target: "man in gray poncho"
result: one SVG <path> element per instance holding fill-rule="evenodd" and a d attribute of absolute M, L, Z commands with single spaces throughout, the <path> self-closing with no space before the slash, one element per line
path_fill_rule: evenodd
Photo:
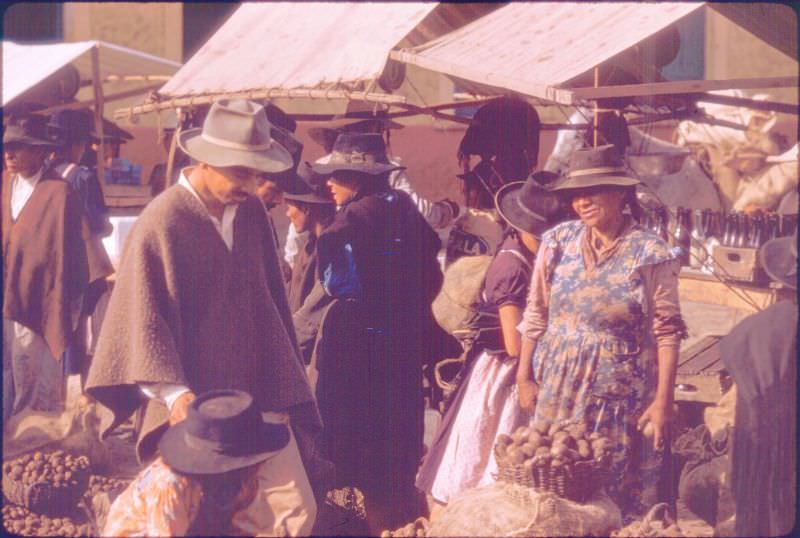
<path fill-rule="evenodd" d="M 258 173 L 283 171 L 292 165 L 291 155 L 270 137 L 270 125 L 261 105 L 241 100 L 221 100 L 212 105 L 202 128 L 183 132 L 178 142 L 183 151 L 199 162 L 196 167 L 184 169 L 177 184 L 164 191 L 146 207 L 129 235 L 88 378 L 86 391 L 105 407 L 101 433 L 105 436 L 142 406 L 136 453 L 142 461 L 152 458 L 159 438 L 168 425 L 182 421 L 195 394 L 220 388 L 249 391 L 261 412 L 283 412 L 301 447 L 320 430 L 321 420 L 298 353 L 271 227 L 259 200 L 254 197 Z M 317 509 L 308 483 L 277 484 L 259 475 L 263 499 L 274 494 L 286 499 L 286 510 L 254 523 L 254 528 L 268 533 L 282 529 L 290 535 L 308 534 Z M 285 465 L 303 465 L 295 448 L 293 460 Z M 253 518 L 268 517 L 256 510 Z M 309 449 L 302 452 L 308 464 Z"/>

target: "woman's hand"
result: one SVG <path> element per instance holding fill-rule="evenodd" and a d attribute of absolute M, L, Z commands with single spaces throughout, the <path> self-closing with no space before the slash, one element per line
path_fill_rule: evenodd
<path fill-rule="evenodd" d="M 637 429 L 643 432 L 647 438 L 650 434 L 648 424 L 652 427 L 653 445 L 655 450 L 662 450 L 675 416 L 674 410 L 672 405 L 662 403 L 656 400 L 643 412 L 637 423 Z"/>
<path fill-rule="evenodd" d="M 530 414 L 533 415 L 535 411 L 536 400 L 537 400 L 539 389 L 537 384 L 531 380 L 519 380 L 517 383 L 519 400 L 521 408 Z"/>

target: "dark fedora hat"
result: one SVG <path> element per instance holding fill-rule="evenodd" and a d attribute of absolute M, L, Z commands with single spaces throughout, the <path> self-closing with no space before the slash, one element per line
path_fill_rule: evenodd
<path fill-rule="evenodd" d="M 52 131 L 60 145 L 66 145 L 74 142 L 97 141 L 98 139 L 92 135 L 93 127 L 93 120 L 88 110 L 61 109 L 51 114 L 48 118 L 48 126 Z"/>
<path fill-rule="evenodd" d="M 119 127 L 116 123 L 105 118 L 103 118 L 103 140 L 106 142 L 118 143 L 123 144 L 132 139 L 135 137 L 131 133 Z M 99 140 L 99 135 L 96 130 L 94 121 L 92 121 L 92 130 L 91 134 L 95 139 Z"/>
<path fill-rule="evenodd" d="M 550 188 L 555 191 L 602 186 L 617 186 L 628 187 L 640 184 L 639 180 L 630 176 L 628 172 L 623 158 L 615 147 L 611 144 L 595 147 L 576 149 L 570 157 L 567 174 Z"/>
<path fill-rule="evenodd" d="M 340 133 L 335 142 L 330 157 L 327 162 L 323 163 L 316 162 L 313 166 L 313 171 L 318 174 L 327 176 L 339 171 L 349 171 L 358 172 L 370 175 L 377 175 L 406 167 L 393 164 L 389 161 L 386 151 L 386 146 L 382 136 L 376 133 L 346 133 Z"/>
<path fill-rule="evenodd" d="M 309 163 L 303 162 L 298 167 L 296 178 L 293 186 L 293 190 L 284 192 L 284 200 L 290 203 L 293 201 L 313 204 L 334 205 L 335 203 L 330 192 L 323 183 L 315 179 L 315 175 Z"/>
<path fill-rule="evenodd" d="M 495 205 L 499 214 L 509 225 L 518 230 L 529 233 L 538 237 L 549 228 L 556 223 L 556 219 L 560 212 L 561 206 L 557 195 L 550 191 L 537 180 L 537 174 L 531 174 L 526 181 L 514 182 L 502 186 L 495 195 Z"/>
<path fill-rule="evenodd" d="M 166 464 L 179 472 L 190 474 L 219 474 L 251 466 L 267 459 L 286 446 L 290 440 L 287 425 L 270 423 L 263 420 L 260 412 L 255 406 L 251 395 L 242 391 L 225 389 L 209 391 L 198 396 L 189 407 L 186 419 L 171 427 L 165 432 L 159 442 L 158 448 Z"/>
<path fill-rule="evenodd" d="M 51 147 L 56 147 L 58 143 L 52 130 L 48 128 L 46 117 L 38 114 L 26 114 L 10 118 L 5 128 L 3 136 L 3 145 L 21 145 Z"/>
<path fill-rule="evenodd" d="M 382 129 L 403 129 L 403 125 L 379 114 L 368 117 L 348 117 L 344 115 L 339 115 L 335 116 L 328 122 L 324 126 L 312 127 L 308 129 L 308 134 L 314 141 L 320 145 L 325 146 L 327 141 L 332 138 L 343 132 L 358 132 L 369 126 L 376 125 L 380 125 Z"/>
<path fill-rule="evenodd" d="M 797 255 L 797 230 L 793 235 L 789 236 L 776 238 L 768 241 L 759 249 L 758 253 L 759 261 L 764 270 L 771 279 L 793 289 L 797 289 L 797 266 L 798 262 Z"/>

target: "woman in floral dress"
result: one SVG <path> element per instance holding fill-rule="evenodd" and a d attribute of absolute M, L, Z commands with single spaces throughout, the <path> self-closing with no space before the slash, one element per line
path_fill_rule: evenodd
<path fill-rule="evenodd" d="M 552 188 L 566 196 L 580 219 L 563 223 L 544 235 L 534 270 L 528 302 L 520 328 L 522 343 L 517 382 L 521 406 L 534 414 L 533 427 L 548 427 L 552 424 L 582 423 L 591 431 L 598 431 L 612 438 L 612 478 L 606 488 L 627 521 L 644 512 L 658 500 L 657 488 L 663 449 L 673 411 L 673 390 L 680 339 L 686 335 L 678 304 L 677 279 L 680 264 L 663 240 L 641 228 L 624 210 L 626 204 L 634 216 L 638 211 L 633 190 L 638 181 L 626 175 L 623 162 L 612 145 L 574 151 L 569 174 Z M 652 430 L 652 442 L 641 434 L 648 421 Z"/>
<path fill-rule="evenodd" d="M 416 485 L 438 504 L 445 504 L 466 489 L 493 483 L 497 467 L 492 450 L 496 436 L 501 433 L 507 433 L 528 422 L 529 416 L 520 408 L 516 393 L 515 376 L 520 348 L 520 336 L 516 328 L 521 319 L 531 278 L 532 266 L 542 233 L 558 222 L 554 218 L 559 207 L 557 198 L 543 189 L 538 182 L 558 177 L 539 172 L 526 181 L 506 184 L 497 192 L 495 204 L 500 215 L 509 226 L 504 240 L 486 272 L 478 318 L 474 325 L 482 330 L 474 345 L 473 360 L 458 390 L 418 474 Z"/>

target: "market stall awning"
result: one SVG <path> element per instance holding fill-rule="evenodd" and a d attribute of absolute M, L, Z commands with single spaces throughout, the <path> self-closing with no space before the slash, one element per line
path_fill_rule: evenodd
<path fill-rule="evenodd" d="M 360 3 L 281 2 L 277 3 L 244 3 L 159 92 L 162 96 L 171 97 L 217 94 L 265 89 L 284 90 L 300 89 L 363 90 L 380 75 L 386 63 L 389 50 L 400 42 L 438 4 L 434 2 L 418 3 Z"/>
<path fill-rule="evenodd" d="M 125 47 L 101 41 L 89 41 L 69 43 L 35 44 L 20 44 L 3 40 L 2 45 L 2 101 L 4 106 L 23 96 L 27 92 L 70 63 L 76 67 L 82 80 L 92 80 L 92 61 L 90 52 L 94 47 L 98 47 L 100 74 L 104 84 L 110 84 L 128 89 L 164 81 L 178 70 L 180 63 Z"/>
<path fill-rule="evenodd" d="M 440 38 L 416 47 L 392 52 L 391 58 L 486 87 L 513 91 L 529 96 L 556 102 L 564 101 L 556 93 L 557 88 L 650 37 L 704 5 L 702 2 L 640 3 L 519 2 L 509 4 Z"/>

